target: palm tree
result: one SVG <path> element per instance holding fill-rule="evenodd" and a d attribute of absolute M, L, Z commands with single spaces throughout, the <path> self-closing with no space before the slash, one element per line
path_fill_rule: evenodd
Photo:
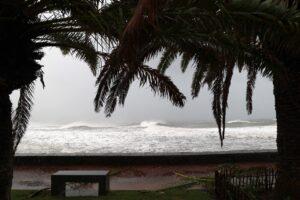
<path fill-rule="evenodd" d="M 121 4 L 124 10 L 120 10 L 115 4 L 101 0 L 0 0 L 0 96 L 0 200 L 11 200 L 10 193 L 12 184 L 13 168 L 13 158 L 18 145 L 26 130 L 30 115 L 30 111 L 33 104 L 32 100 L 35 80 L 39 78 L 44 85 L 42 67 L 38 61 L 44 57 L 43 49 L 47 47 L 56 47 L 61 49 L 64 54 L 71 54 L 84 61 L 89 65 L 93 74 L 96 75 L 98 67 L 106 60 L 112 47 L 116 46 L 122 34 L 122 30 L 132 13 L 133 2 L 126 1 Z M 149 81 L 153 90 L 163 95 L 170 95 L 170 99 L 177 105 L 182 106 L 184 102 L 184 97 L 170 80 L 156 71 L 145 67 L 144 69 L 140 69 L 137 76 L 130 78 L 140 78 L 142 85 Z M 9 96 L 15 90 L 20 90 L 20 95 L 17 109 L 12 113 L 12 105 Z M 102 74 L 107 71 L 104 64 Z M 113 111 L 108 108 L 108 112 Z M 123 75 L 127 74 L 124 70 Z"/>
<path fill-rule="evenodd" d="M 222 146 L 225 135 L 226 113 L 229 92 L 232 76 L 236 67 L 241 71 L 245 69 L 248 73 L 247 92 L 246 96 L 248 113 L 252 113 L 252 95 L 257 74 L 260 73 L 273 81 L 277 122 L 277 144 L 279 156 L 279 175 L 276 186 L 278 200 L 288 197 L 295 199 L 300 199 L 300 115 L 300 11 L 297 1 L 289 0 L 218 0 L 214 1 L 206 0 L 199 1 L 189 0 L 185 1 L 177 0 L 139 0 L 133 17 L 128 23 L 121 40 L 107 60 L 105 65 L 108 72 L 102 71 L 98 79 L 99 87 L 98 94 L 95 100 L 97 107 L 106 106 L 107 113 L 112 114 L 118 98 L 123 105 L 132 77 L 145 67 L 144 62 L 163 52 L 162 58 L 158 68 L 163 74 L 175 58 L 182 57 L 181 66 L 183 73 L 191 61 L 195 70 L 192 86 L 192 96 L 197 97 L 201 88 L 206 84 L 213 94 L 212 109 L 216 120 Z M 108 87 L 114 79 L 115 81 L 114 87 Z"/>

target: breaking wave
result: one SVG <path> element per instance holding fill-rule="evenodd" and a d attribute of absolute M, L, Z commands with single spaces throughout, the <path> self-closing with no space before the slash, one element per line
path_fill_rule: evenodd
<path fill-rule="evenodd" d="M 254 123 L 259 123 L 254 121 L 238 120 L 234 120 L 226 122 L 229 124 L 240 123 L 245 123 L 249 124 Z"/>
<path fill-rule="evenodd" d="M 144 121 L 140 123 L 123 125 L 109 124 L 98 124 L 79 122 L 63 125 L 56 125 L 46 126 L 41 125 L 34 127 L 30 127 L 22 140 L 17 152 L 19 154 L 93 154 L 120 153 L 167 153 L 220 151 L 243 150 L 253 150 L 276 149 L 276 124 L 273 122 L 255 124 L 244 122 L 241 124 L 229 125 L 226 131 L 225 147 L 221 148 L 217 128 L 208 123 L 197 127 L 184 124 L 169 123 L 161 121 Z"/>
<path fill-rule="evenodd" d="M 167 125 L 165 122 L 161 121 L 144 121 L 140 123 L 140 126 L 143 127 L 149 127 L 158 126 L 162 126 L 163 124 L 163 126 Z"/>

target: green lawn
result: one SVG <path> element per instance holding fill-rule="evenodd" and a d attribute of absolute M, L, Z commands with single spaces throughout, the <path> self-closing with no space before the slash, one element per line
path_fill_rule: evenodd
<path fill-rule="evenodd" d="M 102 196 L 99 198 L 93 197 L 83 197 L 69 198 L 65 198 L 51 197 L 49 192 L 45 192 L 33 198 L 29 198 L 34 191 L 13 191 L 13 196 L 12 200 L 65 200 L 63 199 L 72 200 L 95 200 L 99 199 L 104 200 L 208 200 L 212 199 L 208 193 L 198 190 L 188 190 L 184 188 L 177 188 L 175 189 L 170 189 L 162 191 L 153 192 L 147 191 L 115 191 L 111 192 L 106 196 Z"/>

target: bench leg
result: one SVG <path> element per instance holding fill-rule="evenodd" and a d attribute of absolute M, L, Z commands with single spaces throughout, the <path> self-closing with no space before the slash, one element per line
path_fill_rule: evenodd
<path fill-rule="evenodd" d="M 51 195 L 54 196 L 65 196 L 65 182 L 62 181 L 54 177 L 51 177 Z"/>
<path fill-rule="evenodd" d="M 107 193 L 109 190 L 109 177 L 105 177 L 107 178 L 103 179 L 99 182 L 99 186 L 98 191 L 99 196 L 102 195 L 108 194 Z"/>

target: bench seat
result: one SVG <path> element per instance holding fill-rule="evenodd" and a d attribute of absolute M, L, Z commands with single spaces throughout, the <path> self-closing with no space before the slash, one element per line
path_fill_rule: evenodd
<path fill-rule="evenodd" d="M 107 193 L 109 189 L 109 171 L 101 170 L 97 171 L 77 170 L 70 170 L 66 171 L 59 171 L 51 175 L 51 195 L 56 196 L 65 196 L 65 192 L 66 182 L 90 183 L 99 183 L 99 188 L 98 193 L 99 195 L 103 195 Z"/>

